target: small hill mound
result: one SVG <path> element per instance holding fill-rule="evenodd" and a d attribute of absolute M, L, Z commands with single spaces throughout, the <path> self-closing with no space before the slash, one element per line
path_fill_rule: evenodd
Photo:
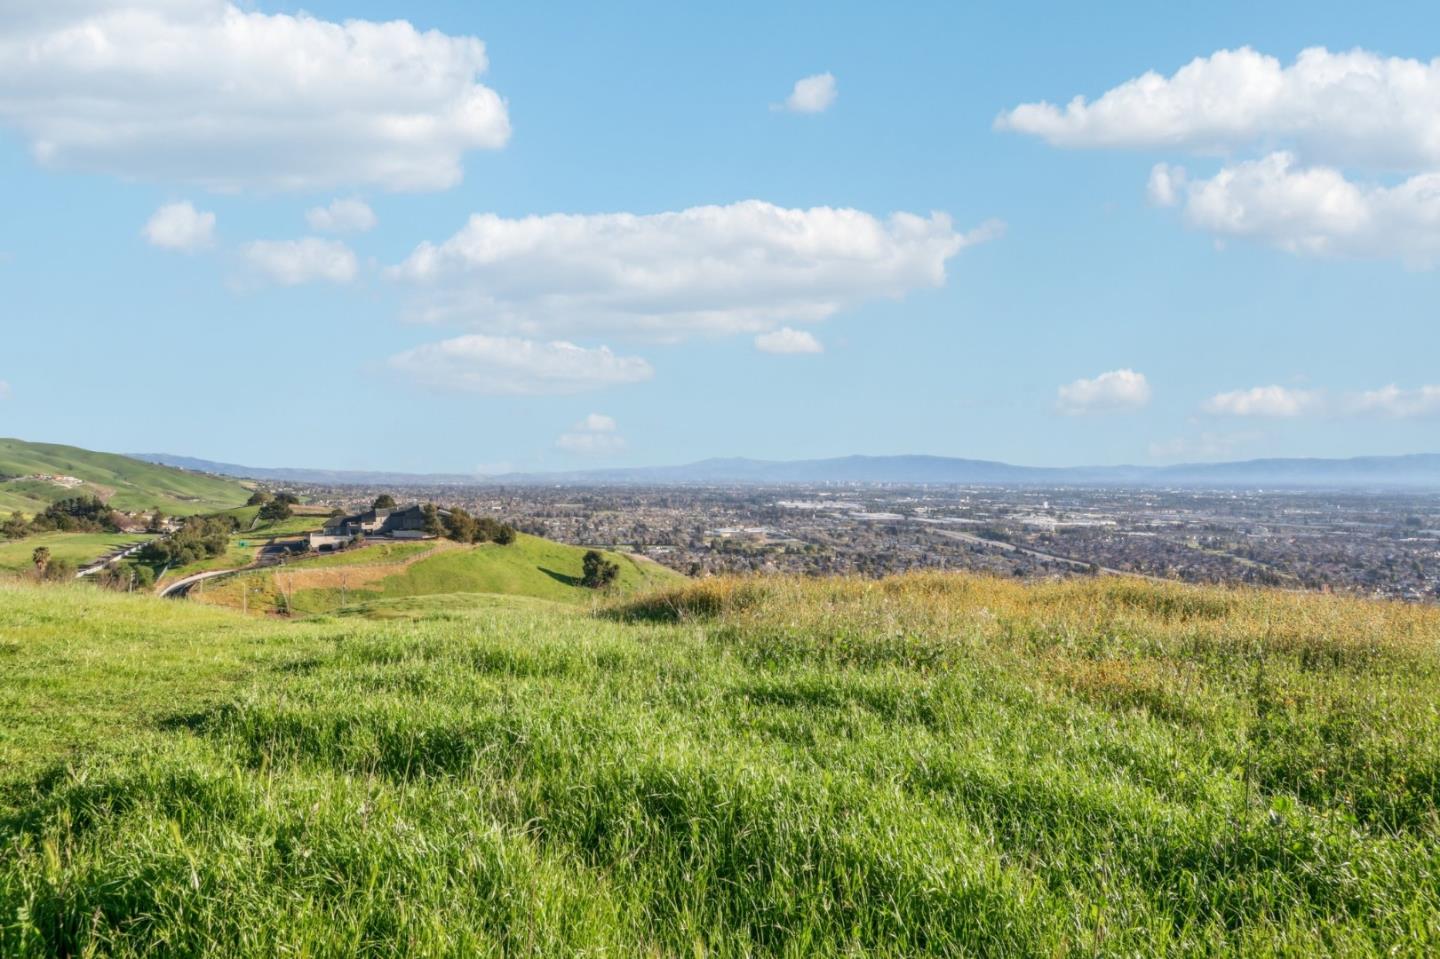
<path fill-rule="evenodd" d="M 162 510 L 172 515 L 192 515 L 225 509 L 244 503 L 250 492 L 238 482 L 139 461 L 128 457 L 54 444 L 34 443 L 12 438 L 0 438 L 0 512 L 39 513 L 52 503 L 76 496 L 96 495 L 116 509 L 131 511 Z"/>
<path fill-rule="evenodd" d="M 363 548 L 290 563 L 282 569 L 250 571 L 211 586 L 194 599 L 214 604 L 258 610 L 288 609 L 297 614 L 328 613 L 376 604 L 376 609 L 415 609 L 426 604 L 411 602 L 396 604 L 387 601 L 445 597 L 444 604 L 453 605 L 464 595 L 502 595 L 573 604 L 588 602 L 598 594 L 580 584 L 584 548 L 522 534 L 511 545 L 484 544 L 466 547 L 445 540 L 420 543 L 375 543 Z M 684 576 L 641 556 L 602 551 L 605 557 L 619 566 L 619 576 L 604 595 L 622 595 L 679 584 Z"/>

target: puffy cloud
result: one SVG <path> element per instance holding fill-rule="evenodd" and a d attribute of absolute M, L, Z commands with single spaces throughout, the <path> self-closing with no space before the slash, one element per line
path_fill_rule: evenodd
<path fill-rule="evenodd" d="M 796 330 L 789 327 L 784 327 L 778 330 L 757 335 L 754 341 L 756 348 L 764 352 L 780 354 L 811 354 L 823 352 L 823 346 L 814 335 L 806 331 Z"/>
<path fill-rule="evenodd" d="M 805 77 L 797 81 L 784 103 L 784 108 L 792 112 L 805 113 L 822 113 L 834 103 L 838 93 L 835 77 L 830 72 Z"/>
<path fill-rule="evenodd" d="M 899 298 L 910 290 L 944 285 L 946 261 L 964 248 L 999 234 L 1001 224 L 986 224 L 969 233 L 957 233 L 947 215 L 898 213 L 883 221 L 856 209 L 789 209 L 755 200 L 655 214 L 548 215 L 511 219 L 476 213 L 460 231 L 439 245 L 423 243 L 390 275 L 413 284 L 420 294 L 412 314 L 424 321 L 463 320 L 489 332 L 531 335 L 572 335 L 598 332 L 673 340 L 697 333 L 762 333 L 792 322 L 814 321 L 872 298 Z"/>
<path fill-rule="evenodd" d="M 587 348 L 563 341 L 547 342 L 472 334 L 414 348 L 391 357 L 390 367 L 423 384 L 440 389 L 496 395 L 568 394 L 649 380 L 654 371 L 644 358 L 619 356 L 606 347 Z"/>
<path fill-rule="evenodd" d="M 190 202 L 179 202 L 164 205 L 157 209 L 144 226 L 143 235 L 153 246 L 189 253 L 212 246 L 216 217 L 213 212 L 199 211 Z"/>
<path fill-rule="evenodd" d="M 327 206 L 310 208 L 306 214 L 306 221 L 313 230 L 330 233 L 365 232 L 374 228 L 378 221 L 371 207 L 361 199 L 336 199 Z"/>
<path fill-rule="evenodd" d="M 509 136 L 508 110 L 499 95 L 475 80 L 487 67 L 485 47 L 478 39 L 418 30 L 406 21 L 328 21 L 308 15 L 264 14 L 221 0 L 121 0 L 111 3 L 70 1 L 56 4 L 7 4 L 0 49 L 0 123 L 18 129 L 38 161 L 47 166 L 115 174 L 124 178 L 181 181 L 221 191 L 310 189 L 360 183 L 395 190 L 444 189 L 460 181 L 465 151 L 503 146 Z"/>
<path fill-rule="evenodd" d="M 1022 105 L 998 118 L 997 127 L 1038 135 L 1056 146 L 1140 148 L 1215 155 L 1255 148 L 1262 158 L 1227 162 L 1210 178 L 1190 176 L 1184 168 L 1161 163 L 1152 168 L 1147 191 L 1153 204 L 1182 207 L 1186 223 L 1219 236 L 1252 238 L 1298 254 L 1399 258 L 1416 267 L 1431 267 L 1440 259 L 1440 159 L 1440 60 L 1389 59 L 1361 49 L 1335 54 L 1321 47 L 1304 50 L 1290 66 L 1247 47 L 1198 58 L 1168 78 L 1152 72 L 1118 85 L 1091 102 L 1077 96 L 1063 108 L 1045 102 Z M 1394 184 L 1364 182 L 1344 172 L 1349 169 L 1408 174 L 1409 178 Z"/>
<path fill-rule="evenodd" d="M 1066 415 L 1130 411 L 1144 408 L 1151 400 L 1151 389 L 1145 375 L 1129 369 L 1121 369 L 1103 373 L 1092 379 L 1079 379 L 1058 388 L 1056 409 Z"/>
<path fill-rule="evenodd" d="M 1326 167 L 1297 168 L 1294 156 L 1281 151 L 1259 160 L 1224 167 L 1214 177 L 1186 182 L 1182 172 L 1161 164 L 1151 173 L 1152 197 L 1157 180 L 1173 184 L 1172 203 L 1179 202 L 1183 191 L 1185 221 L 1193 226 L 1221 236 L 1255 238 L 1294 253 L 1359 257 L 1396 256 L 1416 266 L 1431 266 L 1440 254 L 1440 173 L 1420 174 L 1392 187 L 1351 183 L 1340 171 Z"/>
<path fill-rule="evenodd" d="M 601 414 L 591 413 L 573 426 L 570 430 L 557 438 L 556 443 L 557 447 L 568 452 L 587 455 L 598 455 L 615 453 L 624 449 L 626 445 L 624 438 L 618 433 L 618 426 L 613 418 Z"/>
<path fill-rule="evenodd" d="M 1220 393 L 1211 397 L 1202 404 L 1202 409 L 1210 414 L 1249 417 L 1291 418 L 1318 411 L 1323 403 L 1323 397 L 1318 392 L 1271 385 Z"/>
<path fill-rule="evenodd" d="M 1310 161 L 1401 171 L 1440 165 L 1440 60 L 1425 61 L 1381 56 L 1361 49 L 1335 53 L 1323 48 L 1308 48 L 1290 65 L 1246 47 L 1197 58 L 1167 78 L 1152 71 L 1115 87 L 1091 102 L 1078 95 L 1061 108 L 1047 102 L 1023 104 L 997 119 L 997 127 L 1039 136 L 1055 146 L 1145 148 L 1210 153 L 1285 142 Z"/>
<path fill-rule="evenodd" d="M 1400 418 L 1440 416 L 1440 385 L 1426 385 L 1410 390 L 1402 389 L 1392 384 L 1379 389 L 1353 394 L 1346 399 L 1345 407 L 1349 412 L 1362 415 L 1366 414 Z"/>
<path fill-rule="evenodd" d="M 254 271 L 270 281 L 286 287 L 319 280 L 342 284 L 352 281 L 358 272 L 357 258 L 352 250 L 341 242 L 313 237 L 306 237 L 298 240 L 256 241 L 246 244 L 242 251 L 243 258 Z"/>

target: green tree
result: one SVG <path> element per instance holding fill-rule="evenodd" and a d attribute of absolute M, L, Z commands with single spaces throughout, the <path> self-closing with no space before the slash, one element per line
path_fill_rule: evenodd
<path fill-rule="evenodd" d="M 444 523 L 447 537 L 457 542 L 464 543 L 472 543 L 478 541 L 480 537 L 480 529 L 475 519 L 464 509 L 457 507 L 452 507 L 444 518 Z"/>
<path fill-rule="evenodd" d="M 262 506 L 272 499 L 271 495 L 267 492 L 261 490 L 257 490 L 248 498 L 247 505 L 252 506 Z"/>
<path fill-rule="evenodd" d="M 162 511 L 157 509 L 150 518 L 148 522 L 148 531 L 154 533 L 160 533 L 164 531 L 166 518 Z"/>
<path fill-rule="evenodd" d="M 258 519 L 267 522 L 278 522 L 289 518 L 294 514 L 290 504 L 277 498 L 259 508 Z"/>
<path fill-rule="evenodd" d="M 13 511 L 9 519 L 0 526 L 0 533 L 10 539 L 22 539 L 29 533 L 29 525 L 22 514 L 18 511 Z"/>
<path fill-rule="evenodd" d="M 425 505 L 422 510 L 424 515 L 423 530 L 427 535 L 438 536 L 444 535 L 445 531 L 440 517 L 438 508 L 432 503 Z"/>
<path fill-rule="evenodd" d="M 581 585 L 593 589 L 601 589 L 613 583 L 618 576 L 620 571 L 619 566 L 615 563 L 605 559 L 601 553 L 595 550 L 588 550 L 582 558 L 582 570 Z"/>
<path fill-rule="evenodd" d="M 507 546 L 511 544 L 515 541 L 517 534 L 515 529 L 508 524 L 504 524 L 499 527 L 494 537 L 494 542 L 502 546 Z"/>
<path fill-rule="evenodd" d="M 66 560 L 57 558 L 47 562 L 43 578 L 52 581 L 61 581 L 74 579 L 76 574 L 74 565 Z"/>
<path fill-rule="evenodd" d="M 296 494 L 286 491 L 276 493 L 273 497 L 275 501 L 289 505 L 298 505 L 300 501 Z"/>
<path fill-rule="evenodd" d="M 51 562 L 51 550 L 47 547 L 42 546 L 36 548 L 32 553 L 32 561 L 39 576 L 43 577 Z"/>
<path fill-rule="evenodd" d="M 392 509 L 396 508 L 397 504 L 394 498 L 389 494 L 382 494 L 373 501 L 372 508 L 377 510 L 382 509 Z"/>

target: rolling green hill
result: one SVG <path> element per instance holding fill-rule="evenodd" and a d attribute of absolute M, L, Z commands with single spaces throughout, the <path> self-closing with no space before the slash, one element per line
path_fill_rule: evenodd
<path fill-rule="evenodd" d="M 100 558 L 118 548 L 153 538 L 148 534 L 118 533 L 75 533 L 49 532 L 13 541 L 0 538 L 0 571 L 17 572 L 29 572 L 34 568 L 33 552 L 40 547 L 48 549 L 53 560 L 62 560 L 78 567 Z"/>
<path fill-rule="evenodd" d="M 19 511 L 28 515 L 41 511 L 52 502 L 79 495 L 97 495 L 117 509 L 130 511 L 160 509 L 171 515 L 189 515 L 229 508 L 244 503 L 250 494 L 239 482 L 160 466 L 114 454 L 94 452 L 74 447 L 0 438 L 0 512 Z M 83 481 L 81 486 L 67 487 L 54 482 L 34 479 L 37 474 L 71 476 Z"/>
<path fill-rule="evenodd" d="M 837 956 L 1434 956 L 1440 939 L 1440 609 L 1310 595 L 1182 587 L 1108 577 L 1032 585 L 964 575 L 917 575 L 884 580 L 708 579 L 599 610 L 513 596 L 416 608 L 411 597 L 377 601 L 406 620 L 244 617 L 230 610 L 82 587 L 0 586 L 0 956 L 639 956 L 772 957 Z"/>
<path fill-rule="evenodd" d="M 287 564 L 283 570 L 259 570 L 209 585 L 197 601 L 239 608 L 242 590 L 251 590 L 244 603 L 250 610 L 272 610 L 286 603 L 294 613 L 315 614 L 381 601 L 461 594 L 496 594 L 575 604 L 593 601 L 597 593 L 578 584 L 585 549 L 523 534 L 507 547 L 489 543 L 467 548 L 445 541 L 374 543 L 363 548 Z M 674 571 L 640 557 L 622 553 L 604 553 L 621 568 L 618 580 L 605 595 L 616 595 L 680 583 L 685 579 Z"/>

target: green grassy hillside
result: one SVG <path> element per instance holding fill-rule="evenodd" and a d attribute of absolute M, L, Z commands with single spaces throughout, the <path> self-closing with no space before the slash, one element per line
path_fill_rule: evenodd
<path fill-rule="evenodd" d="M 237 482 L 151 464 L 113 454 L 94 452 L 67 446 L 0 438 L 0 511 L 34 514 L 57 500 L 78 495 L 98 495 L 115 508 L 130 511 L 160 509 L 171 515 L 190 515 L 228 508 L 244 503 L 250 493 Z M 37 474 L 74 476 L 84 481 L 84 486 L 73 488 L 27 478 Z"/>
<path fill-rule="evenodd" d="M 73 533 L 51 532 L 13 541 L 0 539 L 0 570 L 15 572 L 33 570 L 33 552 L 40 546 L 50 550 L 52 559 L 65 561 L 79 567 L 110 553 L 117 548 L 153 538 L 149 534 Z"/>
<path fill-rule="evenodd" d="M 484 544 L 465 548 L 443 540 L 414 543 L 374 543 L 364 548 L 291 563 L 282 570 L 261 570 L 207 587 L 202 602 L 240 608 L 242 590 L 251 590 L 244 604 L 255 611 L 273 610 L 282 605 L 281 593 L 288 594 L 289 607 L 296 613 L 314 614 L 377 601 L 454 594 L 501 594 L 568 603 L 588 603 L 596 600 L 596 592 L 579 585 L 584 548 L 521 534 L 511 545 Z M 604 554 L 621 567 L 619 576 L 610 593 L 625 593 L 683 582 L 682 575 L 645 559 L 621 553 Z"/>
<path fill-rule="evenodd" d="M 72 588 L 0 587 L 0 955 L 742 956 L 1435 955 L 1440 929 L 1440 609 L 1302 595 L 1190 588 L 1111 579 L 1028 586 L 1000 580 L 932 575 L 881 581 L 707 581 L 629 600 L 600 614 L 530 599 L 463 600 L 403 621 L 249 618 L 219 608 Z"/>

